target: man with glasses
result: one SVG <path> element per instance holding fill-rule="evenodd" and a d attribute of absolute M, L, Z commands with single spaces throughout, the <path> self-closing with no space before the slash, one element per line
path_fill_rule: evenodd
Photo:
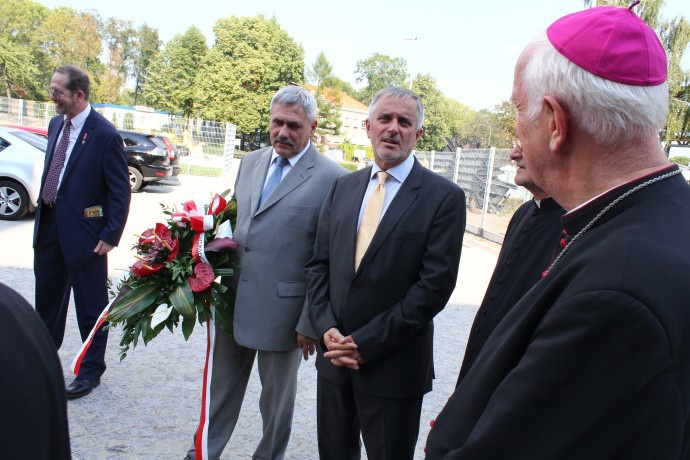
<path fill-rule="evenodd" d="M 48 144 L 34 231 L 34 269 L 36 281 L 36 309 L 46 324 L 58 349 L 62 344 L 70 295 L 73 290 L 78 324 L 82 340 L 86 339 L 108 301 L 107 286 L 107 253 L 118 244 L 126 223 L 131 196 L 126 158 L 122 139 L 111 123 L 93 109 L 89 104 L 90 82 L 88 74 L 78 66 L 69 65 L 56 68 L 48 92 L 58 115 L 51 120 L 48 130 Z M 67 399 L 75 399 L 90 393 L 100 382 L 100 378 L 106 368 L 104 357 L 107 339 L 107 330 L 98 330 L 82 362 L 77 377 L 66 389 Z"/>

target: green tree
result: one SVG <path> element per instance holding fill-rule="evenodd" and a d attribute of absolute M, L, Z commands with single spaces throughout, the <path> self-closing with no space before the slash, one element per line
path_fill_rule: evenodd
<path fill-rule="evenodd" d="M 427 74 L 418 76 L 413 80 L 412 89 L 419 97 L 423 104 L 425 113 L 424 122 L 424 132 L 416 147 L 420 151 L 442 150 L 447 144 L 446 137 L 451 137 L 451 118 L 448 100 L 438 88 L 434 78 Z"/>
<path fill-rule="evenodd" d="M 148 72 L 148 79 L 144 86 L 148 103 L 159 109 L 183 115 L 189 117 L 195 114 L 195 98 L 197 74 L 201 63 L 208 52 L 208 47 L 205 38 L 198 27 L 191 27 L 182 35 L 178 34 L 166 44 L 164 50 L 155 57 Z"/>
<path fill-rule="evenodd" d="M 332 76 L 333 67 L 332 66 L 327 59 L 324 53 L 320 52 L 311 68 L 308 69 L 307 73 L 309 78 L 311 82 L 321 89 L 324 87 L 324 84 L 328 78 Z"/>
<path fill-rule="evenodd" d="M 330 76 L 323 81 L 323 86 L 339 91 L 348 95 L 354 98 L 358 97 L 357 96 L 357 91 L 353 88 L 351 84 L 335 76 Z"/>
<path fill-rule="evenodd" d="M 146 101 L 144 90 L 150 66 L 155 58 L 159 54 L 161 43 L 159 37 L 158 30 L 150 27 L 146 23 L 138 29 L 134 43 L 134 50 L 132 62 L 132 75 L 134 79 L 134 105 L 137 105 L 140 96 L 144 95 L 144 105 Z"/>
<path fill-rule="evenodd" d="M 469 128 L 476 114 L 476 111 L 469 107 L 451 98 L 447 98 L 447 101 L 450 118 L 450 125 L 451 137 L 463 144 L 468 137 Z"/>
<path fill-rule="evenodd" d="M 384 88 L 391 86 L 406 86 L 405 82 L 408 76 L 405 59 L 401 58 L 392 58 L 382 54 L 376 53 L 368 58 L 363 60 L 357 61 L 355 73 L 357 84 L 366 81 L 366 86 L 359 91 L 357 99 L 362 102 L 368 105 L 375 93 Z"/>
<path fill-rule="evenodd" d="M 324 147 L 321 142 L 321 136 L 338 135 L 342 126 L 340 115 L 336 107 L 340 102 L 340 91 L 325 87 L 326 82 L 332 77 L 332 66 L 328 61 L 323 52 L 320 52 L 313 65 L 306 71 L 312 82 L 316 84 L 317 89 L 314 95 L 318 106 L 318 125 L 316 130 L 317 138 L 317 147 Z"/>
<path fill-rule="evenodd" d="M 216 42 L 204 60 L 198 74 L 196 96 L 202 116 L 208 119 L 233 122 L 241 133 L 252 133 L 265 132 L 269 121 L 269 107 L 272 96 L 280 88 L 288 84 L 302 84 L 304 76 L 304 53 L 302 47 L 282 29 L 275 18 L 267 19 L 263 16 L 249 17 L 232 17 L 219 20 L 214 27 Z"/>
<path fill-rule="evenodd" d="M 38 34 L 49 10 L 45 7 L 30 0 L 0 0 L 0 55 L 0 76 L 5 95 L 10 98 L 13 94 L 23 97 L 28 95 L 45 100 L 45 91 L 37 80 L 39 73 L 39 60 L 40 50 L 38 46 Z"/>
<path fill-rule="evenodd" d="M 339 135 L 342 128 L 342 121 L 337 107 L 340 103 L 340 92 L 329 88 L 320 88 L 314 93 L 318 108 L 318 123 L 316 133 L 320 135 L 335 136 Z"/>
<path fill-rule="evenodd" d="M 496 129 L 496 136 L 493 145 L 499 148 L 510 148 L 517 139 L 516 128 L 517 112 L 515 106 L 509 101 L 503 101 L 494 107 L 494 117 Z"/>
<path fill-rule="evenodd" d="M 99 20 L 94 14 L 87 12 L 82 12 L 66 7 L 59 7 L 50 11 L 42 27 L 40 37 L 41 45 L 47 55 L 49 66 L 53 69 L 61 65 L 70 64 L 78 65 L 86 70 L 90 70 L 97 67 L 102 48 L 102 40 L 99 30 Z"/>
<path fill-rule="evenodd" d="M 107 103 L 114 103 L 119 102 L 120 95 L 126 81 L 126 77 L 130 70 L 133 53 L 133 40 L 136 32 L 131 21 L 109 18 L 101 21 L 100 32 L 104 42 L 107 55 L 107 61 L 102 63 L 103 69 L 94 76 L 94 83 L 92 100 Z"/>

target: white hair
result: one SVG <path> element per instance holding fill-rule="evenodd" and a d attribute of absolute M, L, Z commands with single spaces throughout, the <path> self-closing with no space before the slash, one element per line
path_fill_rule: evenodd
<path fill-rule="evenodd" d="M 317 103 L 313 95 L 305 89 L 299 86 L 291 85 L 282 88 L 276 92 L 271 101 L 270 106 L 271 112 L 276 104 L 280 104 L 290 106 L 299 106 L 303 108 L 308 120 L 310 123 L 317 119 Z"/>
<path fill-rule="evenodd" d="M 424 119 L 424 110 L 422 102 L 414 92 L 402 87 L 394 86 L 381 89 L 374 95 L 369 106 L 369 119 L 373 120 L 375 110 L 378 102 L 381 97 L 389 97 L 401 100 L 414 100 L 417 106 L 417 111 L 416 115 L 417 117 L 415 130 L 416 128 L 418 130 L 422 128 Z"/>
<path fill-rule="evenodd" d="M 568 60 L 555 49 L 544 32 L 527 45 L 520 59 L 525 60 L 520 80 L 526 99 L 527 119 L 535 120 L 540 111 L 544 97 L 549 94 L 566 106 L 572 120 L 583 130 L 593 136 L 594 140 L 601 145 L 611 145 L 633 142 L 638 139 L 644 139 L 657 135 L 666 122 L 669 102 L 668 87 L 666 83 L 654 86 L 638 86 L 619 83 L 604 79 L 585 70 Z"/>

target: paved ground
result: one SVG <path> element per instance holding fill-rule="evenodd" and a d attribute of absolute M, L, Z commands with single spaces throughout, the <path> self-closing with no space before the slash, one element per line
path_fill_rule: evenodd
<path fill-rule="evenodd" d="M 88 397 L 67 403 L 74 460 L 121 459 L 183 459 L 199 417 L 201 380 L 206 340 L 206 333 L 199 324 L 187 343 L 179 332 L 172 334 L 165 331 L 145 348 L 142 344 L 119 363 L 118 356 L 119 332 L 111 333 L 107 356 L 109 367 L 99 387 Z M 436 378 L 433 391 L 425 397 L 416 458 L 423 458 L 423 448 L 429 429 L 429 421 L 436 416 L 453 390 L 472 320 L 482 297 L 497 257 L 498 246 L 466 235 L 458 284 L 449 304 L 436 320 L 435 353 Z M 171 205 L 196 197 L 210 200 L 211 192 L 226 190 L 227 184 L 220 178 L 205 178 L 181 175 L 179 180 L 149 187 L 133 196 L 131 213 L 122 243 L 110 256 L 110 275 L 116 276 L 133 262 L 131 247 L 135 241 L 134 233 L 139 233 L 162 219 L 159 203 Z M 33 215 L 16 222 L 0 221 L 0 239 L 3 249 L 0 258 L 0 281 L 13 287 L 32 303 L 34 299 L 33 254 L 31 247 Z M 293 432 L 287 453 L 287 459 L 309 460 L 318 458 L 315 432 L 316 404 L 316 372 L 311 359 L 301 366 Z M 224 452 L 223 459 L 249 459 L 260 437 L 261 421 L 258 409 L 259 384 L 255 369 L 236 431 Z M 65 341 L 59 353 L 67 382 L 73 378 L 68 369 L 70 361 L 81 345 L 72 309 L 68 317 Z"/>

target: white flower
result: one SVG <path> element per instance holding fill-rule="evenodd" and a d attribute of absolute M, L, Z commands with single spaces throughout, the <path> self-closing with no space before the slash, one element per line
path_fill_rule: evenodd
<path fill-rule="evenodd" d="M 151 321 L 151 328 L 153 329 L 160 324 L 167 320 L 171 313 L 174 307 L 168 305 L 164 303 L 159 306 L 154 312 L 151 316 L 152 320 Z"/>

